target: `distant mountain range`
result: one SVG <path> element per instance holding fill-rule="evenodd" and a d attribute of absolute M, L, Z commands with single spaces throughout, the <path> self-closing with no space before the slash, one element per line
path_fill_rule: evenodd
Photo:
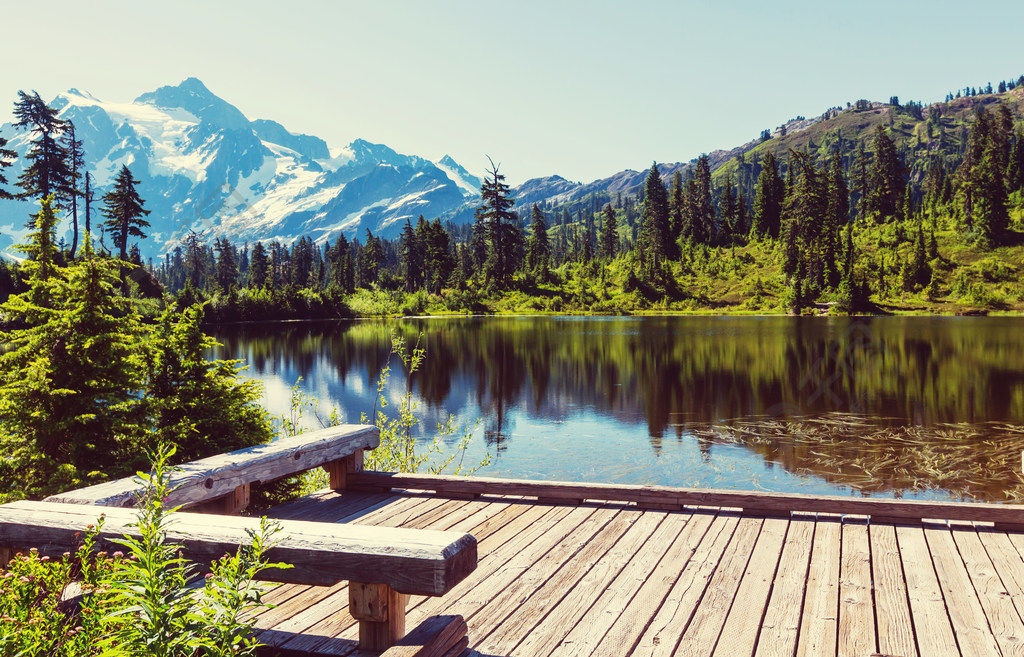
<path fill-rule="evenodd" d="M 380 235 L 395 236 L 406 219 L 439 216 L 479 194 L 480 180 L 448 156 L 434 162 L 359 139 L 341 149 L 331 148 L 319 137 L 291 133 L 279 123 L 268 120 L 250 120 L 235 107 L 210 92 L 201 81 L 191 77 L 177 86 L 165 86 L 127 103 L 106 102 L 72 88 L 50 102 L 61 118 L 73 121 L 86 153 L 86 168 L 94 177 L 97 200 L 93 208 L 95 221 L 99 221 L 100 200 L 122 164 L 127 164 L 140 183 L 139 190 L 151 212 L 149 238 L 140 245 L 145 255 L 152 256 L 173 249 L 190 229 L 237 242 L 276 239 L 288 241 L 306 234 L 321 242 L 342 233 L 362 236 L 366 228 Z M 0 203 L 0 251 L 17 242 L 26 234 L 25 221 L 35 206 L 27 201 L 4 201 Z M 0 126 L 0 133 L 20 156 L 6 177 L 13 182 L 22 170 L 31 135 L 14 129 L 11 123 Z M 70 235 L 69 223 L 66 219 L 61 234 Z"/>
<path fill-rule="evenodd" d="M 147 257 L 171 251 L 190 230 L 238 243 L 277 239 L 286 242 L 308 235 L 320 244 L 341 234 L 362 239 L 367 229 L 382 237 L 395 238 L 407 219 L 414 221 L 419 215 L 460 223 L 470 222 L 479 200 L 480 179 L 448 156 L 436 161 L 398 153 L 386 146 L 358 139 L 342 149 L 332 148 L 321 138 L 293 133 L 277 122 L 250 118 L 208 90 L 201 81 L 191 77 L 178 85 L 162 87 L 127 103 L 106 102 L 72 88 L 51 102 L 63 118 L 72 120 L 84 144 L 87 170 L 93 174 L 98 192 L 93 214 L 99 218 L 100 198 L 123 163 L 141 180 L 140 192 L 151 212 L 149 237 L 140 246 Z M 717 182 L 729 174 L 750 202 L 761 155 L 773 151 L 783 160 L 790 149 L 825 157 L 839 152 L 848 166 L 857 143 L 870 143 L 876 124 L 887 124 L 912 178 L 920 181 L 927 166 L 938 158 L 946 158 L 950 171 L 961 158 L 972 113 L 979 104 L 1006 103 L 1018 121 L 1024 112 L 1024 85 L 1003 93 L 970 95 L 925 108 L 860 101 L 854 106 L 832 108 L 813 118 L 796 117 L 759 138 L 728 150 L 716 150 L 707 154 Z M 531 205 L 572 212 L 595 210 L 619 196 L 638 195 L 648 171 L 625 170 L 589 183 L 573 182 L 556 175 L 531 179 L 512 189 L 516 211 L 528 218 Z M 35 205 L 25 201 L 0 201 L 0 254 L 26 234 L 24 223 Z M 0 131 L 20 157 L 27 151 L 29 136 L 7 124 Z M 693 161 L 658 165 L 664 180 L 695 165 Z M 20 158 L 6 174 L 15 181 L 25 161 Z M 70 228 L 65 220 L 65 237 L 70 241 Z"/>

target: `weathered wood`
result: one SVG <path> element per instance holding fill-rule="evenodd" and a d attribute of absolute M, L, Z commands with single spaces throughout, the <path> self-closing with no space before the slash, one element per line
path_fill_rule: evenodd
<path fill-rule="evenodd" d="M 1024 625 L 1014 606 L 1009 590 L 1002 582 L 976 531 L 970 530 L 953 530 L 951 533 L 986 616 L 989 627 L 1003 655 L 1024 655 Z"/>
<path fill-rule="evenodd" d="M 838 597 L 842 524 L 838 518 L 818 519 L 816 524 L 797 647 L 797 657 L 810 657 L 833 654 L 836 650 L 838 630 Z"/>
<path fill-rule="evenodd" d="M 477 541 L 472 535 L 450 532 L 326 523 L 291 520 L 283 522 L 277 545 L 267 552 L 269 561 L 293 564 L 293 569 L 268 569 L 263 577 L 267 580 L 322 585 L 331 585 L 343 580 L 370 581 L 384 583 L 401 592 L 428 595 L 443 595 L 476 568 Z M 55 556 L 76 548 L 82 531 L 97 520 L 99 509 L 78 505 L 22 501 L 0 506 L 0 545 L 27 544 L 38 547 L 41 553 Z M 178 512 L 171 514 L 167 535 L 170 541 L 181 544 L 186 557 L 197 562 L 210 562 L 250 541 L 245 529 L 255 527 L 255 519 Z M 110 541 L 126 534 L 137 535 L 135 512 L 128 509 L 108 508 L 103 510 L 106 517 L 98 542 L 98 549 L 117 549 L 117 544 Z"/>
<path fill-rule="evenodd" d="M 844 523 L 842 531 L 842 553 L 840 567 L 840 581 L 838 653 L 839 657 L 859 657 L 876 651 L 876 634 L 873 601 L 870 545 L 867 525 L 858 523 Z"/>
<path fill-rule="evenodd" d="M 238 514 L 247 507 L 250 501 L 250 484 L 243 484 L 227 495 L 222 497 L 198 504 L 191 510 L 207 513 L 227 515 L 231 515 Z"/>
<path fill-rule="evenodd" d="M 359 646 L 361 650 L 382 651 L 394 645 L 396 641 L 405 635 L 406 606 L 409 597 L 396 591 L 386 584 L 357 582 L 349 582 L 349 614 L 359 622 Z"/>
<path fill-rule="evenodd" d="M 366 449 L 372 449 L 379 445 L 379 429 L 370 425 L 341 425 L 199 460 L 180 465 L 168 481 L 173 489 L 164 502 L 169 506 L 189 506 L 225 496 L 244 484 L 272 481 L 331 463 Z M 136 506 L 146 488 L 136 476 L 117 480 L 52 496 L 45 501 L 120 507 Z"/>
<path fill-rule="evenodd" d="M 351 473 L 364 471 L 364 450 L 359 450 L 341 459 L 329 462 L 323 466 L 329 477 L 329 487 L 336 491 L 344 490 L 347 486 L 347 477 Z"/>
<path fill-rule="evenodd" d="M 753 655 L 765 611 L 768 605 L 770 592 L 778 567 L 789 523 L 788 518 L 766 518 L 748 562 L 722 631 L 722 638 L 718 641 L 713 654 L 728 657 L 735 655 Z"/>
<path fill-rule="evenodd" d="M 950 625 L 949 619 L 922 527 L 896 527 L 896 532 L 907 589 L 910 608 L 919 650 L 922 657 L 934 655 L 956 655 L 960 653 Z"/>
<path fill-rule="evenodd" d="M 385 651 L 380 657 L 444 657 L 466 638 L 468 629 L 465 619 L 460 615 L 432 616 L 421 623 L 393 646 Z"/>
<path fill-rule="evenodd" d="M 871 562 L 874 587 L 874 601 L 876 612 L 878 649 L 883 654 L 903 655 L 909 657 L 917 655 L 906 585 L 898 547 L 895 527 L 888 525 L 880 525 L 873 522 L 868 529 L 871 546 Z"/>
<path fill-rule="evenodd" d="M 815 524 L 813 519 L 795 518 L 790 522 L 771 593 L 771 597 L 763 619 L 757 646 L 756 657 L 791 657 L 795 654 L 800 624 L 800 616 L 807 578 Z"/>
<path fill-rule="evenodd" d="M 349 483 L 363 488 L 426 490 L 445 495 L 452 493 L 478 493 L 488 495 L 518 495 L 549 500 L 577 500 L 608 501 L 748 509 L 755 515 L 767 516 L 792 512 L 829 513 L 871 516 L 897 522 L 925 519 L 941 519 L 1024 524 L 1024 505 L 884 499 L 767 492 L 677 488 L 665 486 L 636 486 L 504 479 L 477 477 L 456 477 L 436 475 L 365 472 L 352 475 Z"/>

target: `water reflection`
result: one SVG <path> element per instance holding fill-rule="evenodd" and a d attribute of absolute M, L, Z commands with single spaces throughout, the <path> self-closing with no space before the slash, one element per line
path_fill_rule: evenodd
<path fill-rule="evenodd" d="M 284 392 L 301 376 L 306 391 L 339 408 L 352 420 L 371 407 L 376 378 L 389 353 L 391 329 L 414 343 L 419 336 L 427 350 L 426 366 L 408 382 L 419 399 L 427 428 L 452 413 L 465 420 L 481 418 L 480 436 L 501 452 L 492 469 L 495 474 L 744 487 L 758 486 L 836 491 L 894 492 L 827 477 L 820 459 L 795 460 L 784 445 L 772 450 L 735 438 L 725 442 L 709 437 L 705 429 L 739 418 L 818 418 L 841 412 L 862 415 L 889 427 L 937 427 L 944 423 L 1024 425 L 1024 333 L 1017 318 L 827 318 L 756 317 L 546 318 L 456 318 L 249 326 L 218 331 L 223 354 L 249 361 L 253 375 L 267 383 L 270 405 L 280 413 L 288 403 Z M 938 493 L 948 495 L 994 497 L 992 481 L 985 486 Z M 983 429 L 955 440 L 981 443 L 989 434 Z M 398 378 L 395 389 L 403 390 L 407 382 Z"/>

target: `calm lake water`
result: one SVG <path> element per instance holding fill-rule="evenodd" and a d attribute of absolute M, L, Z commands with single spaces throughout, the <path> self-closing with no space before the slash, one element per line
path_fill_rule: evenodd
<path fill-rule="evenodd" d="M 247 374 L 265 384 L 266 405 L 273 413 L 287 413 L 293 383 L 320 401 L 321 416 L 336 407 L 349 422 L 372 410 L 378 374 L 387 361 L 392 330 L 426 349 L 424 369 L 407 382 L 395 358 L 387 397 L 395 401 L 410 384 L 426 435 L 450 413 L 475 436 L 465 462 L 477 462 L 489 451 L 493 460 L 477 474 L 508 477 L 864 495 L 997 500 L 1024 498 L 1020 455 L 1024 440 L 1024 319 L 928 317 L 849 318 L 705 317 L 590 318 L 556 317 L 440 318 L 315 323 L 280 323 L 217 329 L 218 355 L 247 361 Z"/>

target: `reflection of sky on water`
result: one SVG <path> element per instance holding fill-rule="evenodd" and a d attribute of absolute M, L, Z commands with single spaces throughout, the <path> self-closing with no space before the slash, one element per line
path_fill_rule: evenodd
<path fill-rule="evenodd" d="M 488 450 L 493 461 L 478 474 L 504 477 L 845 494 L 860 494 L 816 476 L 797 476 L 774 462 L 769 455 L 744 445 L 712 444 L 693 437 L 686 426 L 791 409 L 820 412 L 861 410 L 902 423 L 975 420 L 979 415 L 1019 423 L 1024 405 L 1021 332 L 999 317 L 969 324 L 938 318 L 897 318 L 868 320 L 698 317 L 694 318 L 505 318 L 372 321 L 327 325 L 294 324 L 244 328 L 217 335 L 225 345 L 220 354 L 249 362 L 248 375 L 264 383 L 267 408 L 274 414 L 288 413 L 292 385 L 302 376 L 301 391 L 319 400 L 323 419 L 337 406 L 346 421 L 355 422 L 372 408 L 377 376 L 387 354 L 389 329 L 398 328 L 413 342 L 422 330 L 428 354 L 423 373 L 413 377 L 421 431 L 432 437 L 434 427 L 452 413 L 462 425 L 477 423 L 466 463 L 478 462 Z M 393 410 L 407 384 L 396 358 L 387 395 Z M 317 425 L 307 410 L 308 425 Z M 453 446 L 462 436 L 446 439 Z"/>

